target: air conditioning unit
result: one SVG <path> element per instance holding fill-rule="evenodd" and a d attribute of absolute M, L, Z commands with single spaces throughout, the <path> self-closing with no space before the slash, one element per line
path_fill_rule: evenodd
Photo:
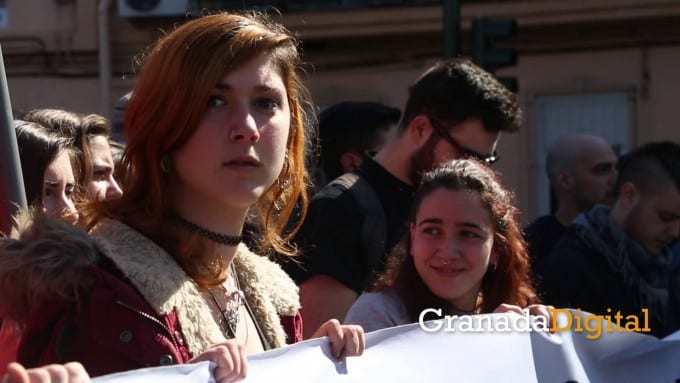
<path fill-rule="evenodd" d="M 184 16 L 189 10 L 189 0 L 118 0 L 118 7 L 119 15 L 124 18 L 166 17 L 179 16 Z"/>

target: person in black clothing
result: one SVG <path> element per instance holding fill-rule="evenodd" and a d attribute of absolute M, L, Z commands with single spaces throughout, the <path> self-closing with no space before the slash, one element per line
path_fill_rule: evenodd
<path fill-rule="evenodd" d="M 323 180 L 317 185 L 319 188 L 345 173 L 357 170 L 363 160 L 363 153 L 367 152 L 374 153 L 381 149 L 386 141 L 388 132 L 398 123 L 401 115 L 400 110 L 377 102 L 363 102 L 343 101 L 324 108 L 319 115 L 319 166 L 323 171 Z"/>
<path fill-rule="evenodd" d="M 560 137 L 549 148 L 546 160 L 546 171 L 550 184 L 551 190 L 555 197 L 557 206 L 553 213 L 539 217 L 525 228 L 525 235 L 528 245 L 532 269 L 544 257 L 548 255 L 565 231 L 570 222 L 579 214 L 588 210 L 598 203 L 611 203 L 616 175 L 617 156 L 608 143 L 603 139 L 597 136 L 582 134 L 575 134 Z"/>
<path fill-rule="evenodd" d="M 616 199 L 612 206 L 597 205 L 574 220 L 553 250 L 537 267 L 542 286 L 544 302 L 559 307 L 572 307 L 596 314 L 614 316 L 617 312 L 626 317 L 630 315 L 637 317 L 641 329 L 648 327 L 655 336 L 662 336 L 680 328 L 678 313 L 680 305 L 677 274 L 671 274 L 671 253 L 670 246 L 680 233 L 680 145 L 672 142 L 648 143 L 623 157 L 619 167 L 619 176 L 615 187 Z"/>
<path fill-rule="evenodd" d="M 520 128 L 521 113 L 514 95 L 489 74 L 467 60 L 451 59 L 436 64 L 427 70 L 410 89 L 402 120 L 395 133 L 374 157 L 365 156 L 362 165 L 354 174 L 352 182 L 331 182 L 312 199 L 307 216 L 295 239 L 296 244 L 303 254 L 296 262 L 287 262 L 283 266 L 300 286 L 302 312 L 310 328 L 330 318 L 343 317 L 367 284 L 374 272 L 381 270 L 385 255 L 398 241 L 405 229 L 414 197 L 415 185 L 419 184 L 421 174 L 448 160 L 465 157 L 473 157 L 490 164 L 497 160 L 496 147 L 502 131 L 513 132 Z"/>

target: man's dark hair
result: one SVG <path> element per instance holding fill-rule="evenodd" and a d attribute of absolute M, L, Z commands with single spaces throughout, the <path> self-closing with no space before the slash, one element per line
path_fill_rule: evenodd
<path fill-rule="evenodd" d="M 673 183 L 676 188 L 680 189 L 680 144 L 670 141 L 648 143 L 630 152 L 622 157 L 619 161 L 618 170 L 619 172 L 615 188 L 615 192 L 617 196 L 622 185 L 627 182 L 633 183 L 641 192 L 646 193 L 651 191 L 660 190 L 669 182 Z"/>
<path fill-rule="evenodd" d="M 402 121 L 399 128 L 401 133 L 417 115 L 423 114 L 449 126 L 453 126 L 471 118 L 480 118 L 485 129 L 490 132 L 497 132 L 502 131 L 513 132 L 519 129 L 521 122 L 521 112 L 514 95 L 490 74 L 468 60 L 460 59 L 450 59 L 436 64 L 424 73 L 409 89 L 409 94 Z"/>
<path fill-rule="evenodd" d="M 374 146 L 380 134 L 380 130 L 398 122 L 401 114 L 400 110 L 377 102 L 356 102 L 347 101 L 334 104 L 322 110 L 319 117 L 320 163 L 328 182 L 343 174 L 340 158 L 343 153 L 351 152 L 360 154 Z"/>

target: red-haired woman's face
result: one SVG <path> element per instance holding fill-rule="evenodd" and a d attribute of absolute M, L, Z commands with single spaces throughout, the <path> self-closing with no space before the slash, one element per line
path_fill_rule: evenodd
<path fill-rule="evenodd" d="M 490 212 L 484 208 L 477 193 L 464 190 L 453 190 L 440 188 L 424 198 L 410 227 L 411 243 L 411 255 L 414 259 L 415 268 L 425 284 L 433 294 L 448 301 L 460 310 L 471 310 L 475 308 L 477 297 L 481 287 L 482 279 L 493 259 L 492 251 L 493 245 L 493 229 Z"/>
<path fill-rule="evenodd" d="M 290 125 L 290 112 L 286 88 L 279 72 L 267 55 L 262 55 L 223 76 L 213 90 L 207 110 L 197 130 L 185 145 L 172 154 L 172 165 L 177 177 L 174 193 L 176 197 L 175 202 L 188 206 L 196 206 L 196 202 L 215 208 L 239 208 L 251 206 L 275 181 L 283 166 Z"/>

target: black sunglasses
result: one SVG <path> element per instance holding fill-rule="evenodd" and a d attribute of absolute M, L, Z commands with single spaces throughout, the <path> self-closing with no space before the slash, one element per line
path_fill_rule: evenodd
<path fill-rule="evenodd" d="M 437 123 L 432 119 L 429 119 L 434 127 L 437 134 L 451 145 L 460 154 L 460 158 L 473 158 L 487 165 L 491 165 L 498 161 L 500 157 L 495 149 L 491 155 L 486 155 L 465 147 L 463 146 L 452 136 L 448 132 L 441 124 Z"/>

